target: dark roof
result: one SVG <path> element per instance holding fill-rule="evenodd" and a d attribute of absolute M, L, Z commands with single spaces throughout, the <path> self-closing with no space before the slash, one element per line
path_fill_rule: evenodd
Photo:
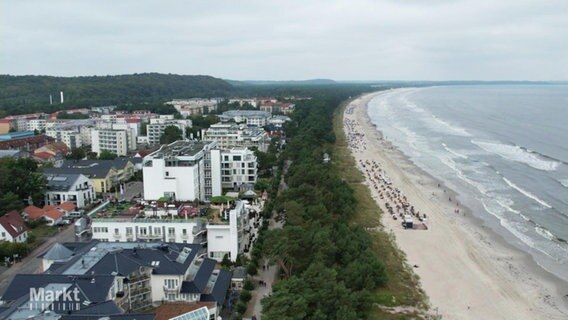
<path fill-rule="evenodd" d="M 4 216 L 0 217 L 0 224 L 13 238 L 17 237 L 21 234 L 27 230 L 27 228 L 24 221 L 17 211 L 13 210 L 5 214 Z"/>
<path fill-rule="evenodd" d="M 141 261 L 137 253 L 135 255 L 132 250 L 127 250 L 123 251 L 117 252 L 112 252 L 107 254 L 96 264 L 88 271 L 85 273 L 90 275 L 93 271 L 96 274 L 111 274 L 115 272 L 120 275 L 127 276 L 134 272 L 138 270 L 140 266 L 145 266 L 150 267 L 150 262 L 145 261 Z"/>
<path fill-rule="evenodd" d="M 110 275 L 92 275 L 88 276 L 84 275 L 63 275 L 41 274 L 17 274 L 11 282 L 2 297 L 3 301 L 12 301 L 17 299 L 30 293 L 30 288 L 37 288 L 44 287 L 50 283 L 73 284 L 71 288 L 76 287 L 80 289 L 80 298 L 81 302 L 85 300 L 92 302 L 103 302 L 107 300 L 107 296 L 115 278 Z"/>
<path fill-rule="evenodd" d="M 216 265 L 216 261 L 208 258 L 205 258 L 201 263 L 197 272 L 194 277 L 192 281 L 183 281 L 182 286 L 180 290 L 181 293 L 204 293 L 206 290 L 208 282 L 212 275 L 214 269 Z"/>
<path fill-rule="evenodd" d="M 202 292 L 204 291 L 215 267 L 217 261 L 207 258 L 202 261 L 202 262 L 200 267 L 195 276 L 193 281 L 196 287 Z"/>
<path fill-rule="evenodd" d="M 124 169 L 129 161 L 134 163 L 133 158 L 125 157 L 118 157 L 113 160 L 65 160 L 59 168 L 45 168 L 44 173 L 64 173 L 83 174 L 90 178 L 103 178 L 107 176 L 112 169 L 120 170 Z"/>
<path fill-rule="evenodd" d="M 131 313 L 127 314 L 105 315 L 104 318 L 111 320 L 154 320 L 155 316 L 152 314 L 138 314 Z M 75 314 L 73 315 L 64 315 L 58 320 L 100 320 L 102 315 L 79 315 Z"/>
<path fill-rule="evenodd" d="M 104 302 L 90 305 L 80 310 L 75 312 L 75 314 L 86 315 L 104 315 L 121 314 L 122 310 L 116 305 L 114 301 L 110 300 Z"/>
<path fill-rule="evenodd" d="M 55 243 L 43 256 L 44 259 L 55 261 L 56 260 L 65 260 L 69 258 L 73 255 L 72 251 L 66 247 L 58 243 Z"/>
<path fill-rule="evenodd" d="M 80 174 L 64 173 L 44 173 L 45 178 L 46 176 L 47 182 L 47 191 L 69 191 L 70 189 L 76 182 L 80 178 Z"/>
<path fill-rule="evenodd" d="M 230 286 L 232 275 L 231 271 L 224 270 L 220 270 L 218 276 L 210 293 L 201 295 L 201 301 L 215 301 L 219 304 L 223 304 L 228 290 Z"/>

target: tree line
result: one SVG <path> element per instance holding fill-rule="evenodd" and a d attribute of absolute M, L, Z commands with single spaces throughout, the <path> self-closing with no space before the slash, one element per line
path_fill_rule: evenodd
<path fill-rule="evenodd" d="M 279 266 L 281 279 L 275 283 L 272 294 L 262 300 L 263 316 L 269 319 L 364 319 L 372 304 L 372 291 L 386 283 L 387 279 L 384 266 L 374 250 L 372 240 L 368 233 L 359 226 L 349 223 L 358 207 L 353 192 L 347 183 L 342 180 L 338 171 L 334 166 L 323 162 L 323 153 L 331 153 L 335 137 L 332 126 L 333 112 L 340 102 L 363 91 L 364 87 L 339 87 L 332 90 L 318 92 L 311 100 L 299 102 L 293 115 L 293 122 L 285 128 L 289 140 L 281 160 L 291 163 L 285 178 L 289 189 L 280 193 L 273 209 L 284 217 L 286 223 L 282 229 L 268 230 L 261 241 L 263 255 Z"/>

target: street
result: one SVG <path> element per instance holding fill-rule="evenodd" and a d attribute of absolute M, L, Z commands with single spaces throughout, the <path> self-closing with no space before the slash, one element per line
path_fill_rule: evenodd
<path fill-rule="evenodd" d="M 36 258 L 38 255 L 46 251 L 52 245 L 57 242 L 62 243 L 75 241 L 74 229 L 74 225 L 67 225 L 63 230 L 53 237 L 46 239 L 46 241 L 35 249 L 21 261 L 13 265 L 0 274 L 0 296 L 3 295 L 10 282 L 16 274 L 31 274 L 40 272 L 41 260 Z"/>

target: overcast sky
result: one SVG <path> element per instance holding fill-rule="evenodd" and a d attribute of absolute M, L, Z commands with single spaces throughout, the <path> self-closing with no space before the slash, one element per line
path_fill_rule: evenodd
<path fill-rule="evenodd" d="M 275 80 L 325 78 L 340 80 L 505 80 L 568 80 L 568 0 L 461 0 L 309 1 L 220 1 L 206 0 L 192 1 L 92 0 L 46 1 L 0 0 L 0 74 L 97 75 L 155 72 L 183 74 L 205 74 L 228 79 L 245 80 Z"/>

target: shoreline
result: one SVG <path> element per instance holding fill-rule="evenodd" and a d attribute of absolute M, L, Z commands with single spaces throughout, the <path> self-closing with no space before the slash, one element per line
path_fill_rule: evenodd
<path fill-rule="evenodd" d="M 474 216 L 469 209 L 461 205 L 459 214 L 452 213 L 456 207 L 455 202 L 460 196 L 412 162 L 409 158 L 390 143 L 382 138 L 382 134 L 371 121 L 367 113 L 367 104 L 372 98 L 385 92 L 381 91 L 361 96 L 350 102 L 344 110 L 344 134 L 348 135 L 350 128 L 345 124 L 346 119 L 356 124 L 356 130 L 364 135 L 362 139 L 366 149 L 349 147 L 358 164 L 362 161 L 378 161 L 394 184 L 420 212 L 428 212 L 429 230 L 403 230 L 399 221 L 391 218 L 376 190 L 372 188 L 370 177 L 364 173 L 366 184 L 378 205 L 385 214 L 380 218 L 386 230 L 394 234 L 398 246 L 407 256 L 407 264 L 419 266 L 413 270 L 420 276 L 422 286 L 429 298 L 433 308 L 446 319 L 564 319 L 568 316 L 567 299 L 563 295 L 568 293 L 568 285 L 538 265 L 529 254 L 508 243 L 503 237 L 486 226 L 481 218 Z M 455 200 L 450 203 L 446 197 L 450 197 Z"/>

